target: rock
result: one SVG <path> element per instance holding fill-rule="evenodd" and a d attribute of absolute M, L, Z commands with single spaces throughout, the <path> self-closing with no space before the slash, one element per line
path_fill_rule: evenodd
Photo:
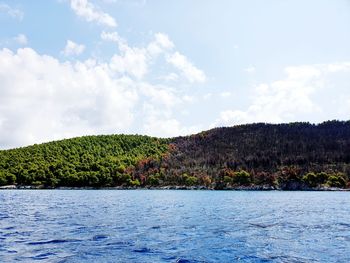
<path fill-rule="evenodd" d="M 17 189 L 16 185 L 6 185 L 4 186 L 0 186 L 0 189 Z"/>

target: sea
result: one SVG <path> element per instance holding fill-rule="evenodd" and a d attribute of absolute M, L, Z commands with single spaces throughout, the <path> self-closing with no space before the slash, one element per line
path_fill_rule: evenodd
<path fill-rule="evenodd" d="M 350 192 L 276 191 L 218 191 L 196 190 L 1 190 L 0 195 L 0 262 L 350 262 Z"/>

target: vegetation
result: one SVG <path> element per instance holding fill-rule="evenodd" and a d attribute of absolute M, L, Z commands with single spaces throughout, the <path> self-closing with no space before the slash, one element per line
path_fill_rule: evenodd
<path fill-rule="evenodd" d="M 269 124 L 259 124 L 243 125 L 227 128 L 217 128 L 194 135 L 169 139 L 161 139 L 144 136 L 130 135 L 87 136 L 9 150 L 0 151 L 0 185 L 12 184 L 23 185 L 41 185 L 45 187 L 72 186 L 80 187 L 84 186 L 99 187 L 113 186 L 134 187 L 179 185 L 188 187 L 197 186 L 219 189 L 256 186 L 292 190 L 325 187 L 334 187 L 345 188 L 349 186 L 350 168 L 350 122 L 329 121 L 318 125 L 306 123 L 297 123 L 273 125 Z"/>
<path fill-rule="evenodd" d="M 146 158 L 151 158 L 157 161 L 161 159 L 163 154 L 168 150 L 167 140 L 154 138 L 143 136 L 121 135 L 111 135 L 109 136 L 89 136 L 53 142 L 22 148 L 4 151 L 0 151 L 0 185 L 11 184 L 16 183 L 20 185 L 43 185 L 47 187 L 68 186 L 91 186 L 95 187 L 120 185 L 129 186 L 136 186 L 140 185 L 138 179 L 131 176 L 131 171 L 138 162 Z"/>

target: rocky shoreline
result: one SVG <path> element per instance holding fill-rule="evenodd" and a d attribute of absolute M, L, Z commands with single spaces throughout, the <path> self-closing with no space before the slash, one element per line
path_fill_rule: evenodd
<path fill-rule="evenodd" d="M 211 187 L 199 186 L 162 186 L 154 187 L 156 186 L 136 187 L 127 186 L 105 187 L 51 187 L 46 187 L 42 185 L 7 185 L 3 186 L 0 186 L 0 190 L 200 190 L 233 191 L 350 191 L 350 189 L 339 188 L 333 187 L 317 187 L 313 188 L 291 189 L 283 189 L 276 187 L 264 185 L 258 186 L 260 185 L 245 186 L 227 187 L 220 189 L 216 189 Z"/>

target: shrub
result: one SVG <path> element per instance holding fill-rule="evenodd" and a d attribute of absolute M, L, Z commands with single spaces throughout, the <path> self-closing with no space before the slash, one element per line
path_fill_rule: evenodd
<path fill-rule="evenodd" d="M 318 184 L 318 179 L 316 174 L 311 172 L 303 176 L 302 180 L 309 186 L 312 187 L 316 187 Z"/>
<path fill-rule="evenodd" d="M 239 184 L 240 185 L 249 185 L 251 182 L 250 174 L 246 171 L 242 170 L 243 171 L 236 172 L 233 179 L 235 183 Z"/>
<path fill-rule="evenodd" d="M 148 184 L 153 185 L 151 186 L 155 186 L 159 185 L 159 174 L 155 174 L 157 175 L 153 175 L 149 176 L 148 180 Z"/>
<path fill-rule="evenodd" d="M 131 176 L 129 174 L 125 174 L 118 172 L 113 176 L 113 182 L 114 184 L 119 186 L 125 184 L 129 184 L 129 183 L 131 180 Z"/>
<path fill-rule="evenodd" d="M 6 185 L 15 184 L 16 182 L 16 177 L 15 175 L 10 173 L 11 172 L 3 171 L 5 172 L 1 171 L 0 172 L 0 185 Z"/>
<path fill-rule="evenodd" d="M 224 176 L 224 182 L 227 184 L 232 184 L 233 180 L 230 176 Z"/>
<path fill-rule="evenodd" d="M 5 176 L 4 173 L 0 172 L 0 186 L 8 184 L 7 183 L 7 181 Z"/>
<path fill-rule="evenodd" d="M 197 178 L 193 176 L 188 176 L 185 181 L 185 183 L 187 186 L 191 186 L 199 184 L 198 183 L 198 178 Z"/>
<path fill-rule="evenodd" d="M 137 179 L 133 180 L 129 180 L 131 181 L 129 182 L 131 186 L 140 186 L 140 181 Z"/>
<path fill-rule="evenodd" d="M 333 174 L 328 177 L 327 184 L 328 185 L 332 187 L 345 188 L 346 186 L 346 181 L 343 174 L 339 173 L 335 174 Z"/>

